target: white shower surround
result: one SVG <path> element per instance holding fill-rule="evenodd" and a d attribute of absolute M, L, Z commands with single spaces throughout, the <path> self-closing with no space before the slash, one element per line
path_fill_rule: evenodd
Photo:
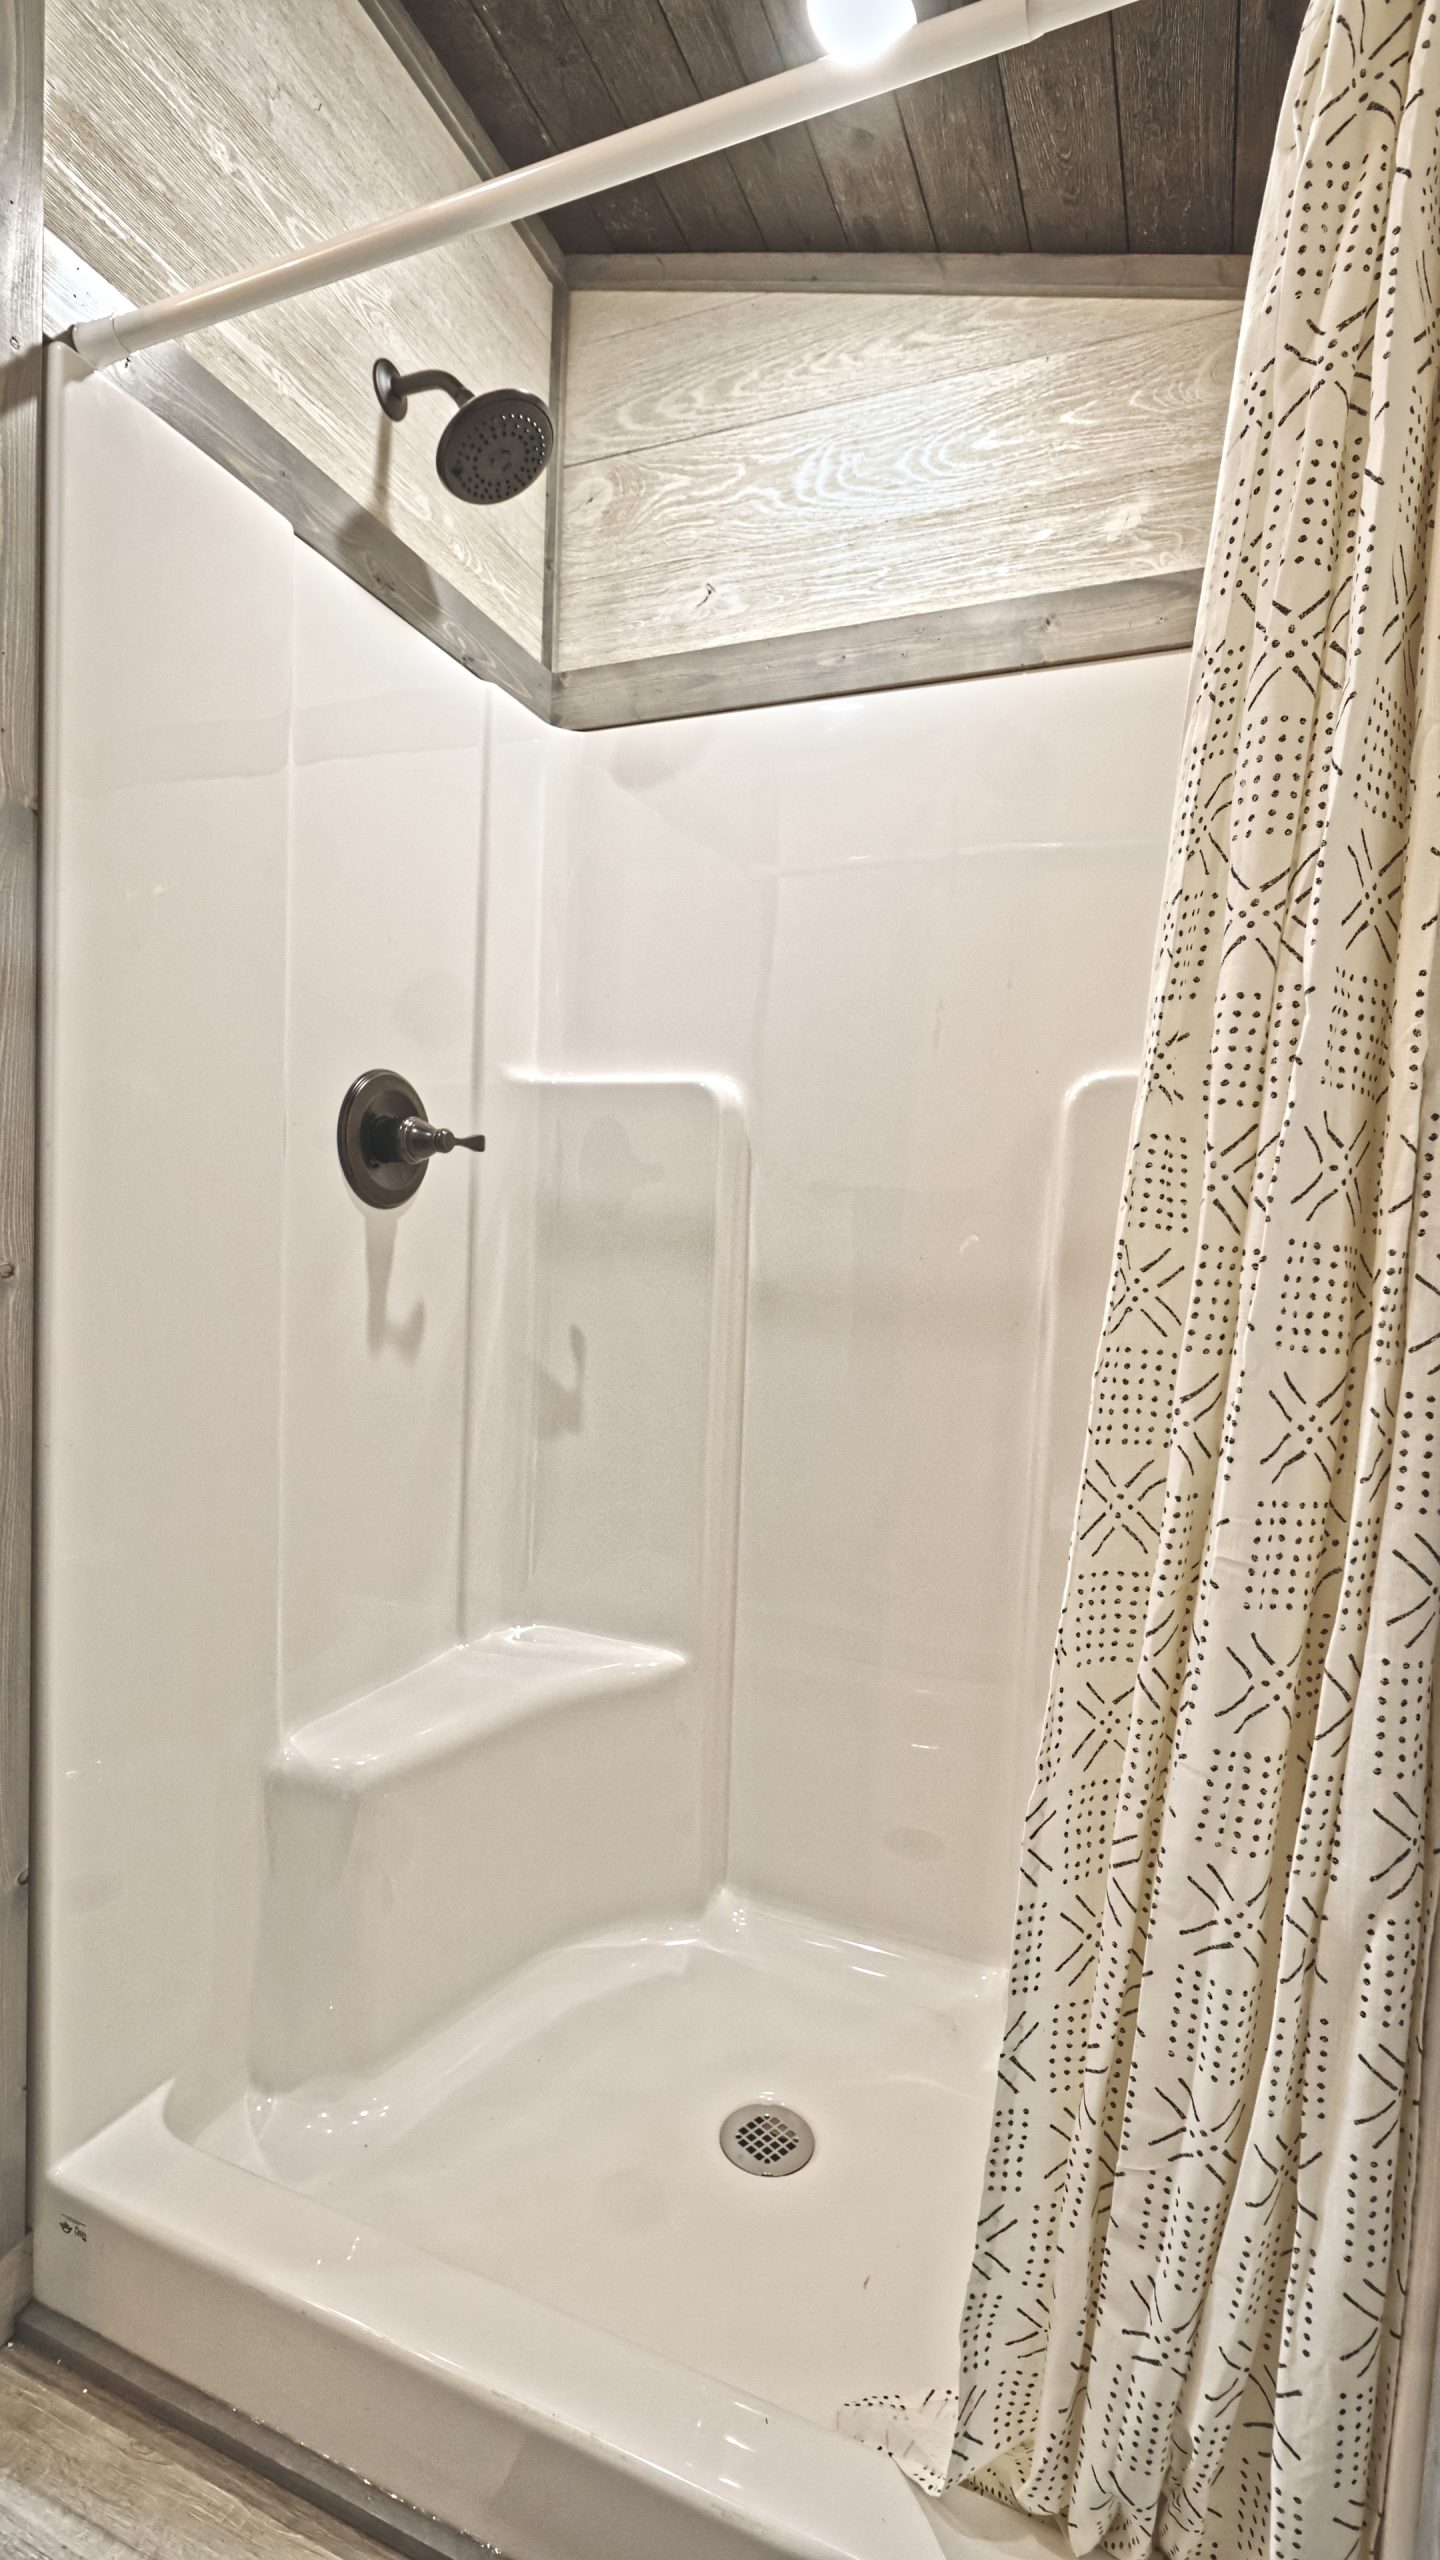
<path fill-rule="evenodd" d="M 963 2293 L 1016 1864 L 1144 1005 L 1185 673 L 1164 658 L 573 739 L 486 691 L 292 540 L 281 520 L 116 390 L 57 359 L 52 411 L 39 1906 L 42 2019 L 35 2263 L 40 2300 L 525 2560 L 813 2555 L 888 2560 L 1056 2546 L 974 2498 L 941 2512 L 826 2417 L 944 2352 Z M 491 1132 L 484 1169 L 438 1165 L 404 1218 L 365 1221 L 340 1186 L 332 1117 L 351 1074 L 375 1063 L 412 1073 L 435 1116 Z M 760 2076 L 820 2118 L 816 2165 L 792 2186 L 738 2180 L 712 2145 L 720 2115 Z M 689 2150 L 644 2255 L 653 2187 L 620 2174 L 649 2137 Z M 546 2214 L 496 2134 L 519 2123 L 557 2199 Z M 621 2247 L 575 2201 L 604 2181 Z"/>

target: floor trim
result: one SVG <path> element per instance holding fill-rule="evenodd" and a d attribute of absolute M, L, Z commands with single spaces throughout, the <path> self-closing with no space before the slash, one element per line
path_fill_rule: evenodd
<path fill-rule="evenodd" d="M 50 2309 L 33 2302 L 19 2314 L 15 2341 L 33 2356 L 65 2366 L 116 2397 L 226 2455 L 409 2560 L 504 2560 L 494 2548 L 418 2511 L 351 2472 L 219 2402 Z"/>
<path fill-rule="evenodd" d="M 33 2250 L 31 2239 L 29 2235 L 0 2257 L 0 2346 L 14 2334 L 17 2324 L 32 2296 Z"/>

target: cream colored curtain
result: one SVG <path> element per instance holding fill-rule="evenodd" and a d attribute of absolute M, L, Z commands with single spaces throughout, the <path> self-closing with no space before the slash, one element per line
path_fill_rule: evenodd
<path fill-rule="evenodd" d="M 1190 2560 L 1350 2560 L 1374 2547 L 1402 2318 L 1422 1996 L 1437 1864 L 1430 1733 L 1440 1570 L 1440 1123 L 1428 1079 L 1440 872 L 1440 574 L 1434 552 L 1440 399 L 1440 11 L 1401 0 L 1315 0 L 1301 38 L 1252 276 L 1204 600 L 1145 1057 L 1038 1778 L 1028 1815 L 1008 2028 L 963 2345 L 958 2469 L 1027 2509 L 1065 2519 L 1074 2549 Z"/>

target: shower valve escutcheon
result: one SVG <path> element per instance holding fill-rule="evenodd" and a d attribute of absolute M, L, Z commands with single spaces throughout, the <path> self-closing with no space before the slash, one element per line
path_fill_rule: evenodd
<path fill-rule="evenodd" d="M 394 1210 L 415 1195 L 432 1158 L 459 1148 L 478 1153 L 486 1147 L 483 1135 L 460 1136 L 429 1121 L 419 1095 L 409 1080 L 390 1070 L 368 1070 L 356 1079 L 342 1101 L 337 1127 L 337 1143 L 341 1166 L 350 1187 L 367 1206 Z"/>

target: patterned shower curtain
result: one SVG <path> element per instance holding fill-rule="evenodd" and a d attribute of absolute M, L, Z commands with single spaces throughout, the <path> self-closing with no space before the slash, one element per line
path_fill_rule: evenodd
<path fill-rule="evenodd" d="M 1201 619 L 1148 1032 L 1038 1776 L 1028 1814 L 1007 2031 L 963 2345 L 955 2469 L 1021 2507 L 1065 2520 L 1074 2551 L 1189 2560 L 1353 2560 L 1376 2542 L 1404 2301 L 1424 1983 L 1438 1863 L 1431 1706 L 1440 1586 L 1440 1094 L 1433 986 L 1440 893 L 1440 566 L 1435 557 L 1440 398 L 1440 9 L 1406 0 L 1314 0 L 1302 32 L 1255 256 Z"/>

